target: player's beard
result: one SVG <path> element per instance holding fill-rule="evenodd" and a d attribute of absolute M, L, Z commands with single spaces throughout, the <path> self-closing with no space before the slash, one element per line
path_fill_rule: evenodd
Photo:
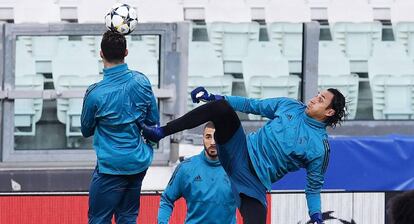
<path fill-rule="evenodd" d="M 206 149 L 205 150 L 208 156 L 212 159 L 217 159 L 218 156 L 217 149 L 216 147 L 209 147 L 210 148 Z M 215 152 L 213 153 L 209 151 L 212 149 L 214 148 Z"/>

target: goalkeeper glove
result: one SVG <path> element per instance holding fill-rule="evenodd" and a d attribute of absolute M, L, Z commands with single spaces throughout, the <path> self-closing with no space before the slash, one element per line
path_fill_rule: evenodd
<path fill-rule="evenodd" d="M 319 213 L 312 214 L 310 218 L 311 218 L 311 223 L 314 224 L 314 223 L 319 224 L 323 224 L 322 214 L 318 212 Z"/>
<path fill-rule="evenodd" d="M 193 103 L 198 103 L 201 101 L 206 102 L 220 100 L 224 99 L 224 97 L 220 95 L 209 94 L 205 88 L 203 87 L 198 87 L 191 91 L 191 96 Z"/>

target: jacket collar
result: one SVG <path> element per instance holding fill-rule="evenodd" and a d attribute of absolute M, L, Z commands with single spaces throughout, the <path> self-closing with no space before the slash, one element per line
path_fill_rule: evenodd
<path fill-rule="evenodd" d="M 221 165 L 219 160 L 212 160 L 207 157 L 205 151 L 205 147 L 200 154 L 200 155 L 205 162 L 210 166 L 219 166 Z"/>
<path fill-rule="evenodd" d="M 305 119 L 304 118 L 305 122 L 311 126 L 318 128 L 326 128 L 327 124 L 324 122 L 319 121 L 313 118 L 306 114 L 306 112 L 304 112 L 305 116 L 304 115 Z"/>
<path fill-rule="evenodd" d="M 117 65 L 107 68 L 104 68 L 103 70 L 104 76 L 110 76 L 120 74 L 129 69 L 128 68 L 128 67 L 126 63 L 121 64 Z"/>

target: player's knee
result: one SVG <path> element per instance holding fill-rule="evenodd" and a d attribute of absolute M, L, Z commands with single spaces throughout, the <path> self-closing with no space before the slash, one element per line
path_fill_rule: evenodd
<path fill-rule="evenodd" d="M 233 109 L 226 100 L 220 100 L 212 102 L 216 105 L 214 105 L 214 113 L 216 113 L 216 116 L 224 116 L 229 115 L 234 113 L 234 111 Z"/>

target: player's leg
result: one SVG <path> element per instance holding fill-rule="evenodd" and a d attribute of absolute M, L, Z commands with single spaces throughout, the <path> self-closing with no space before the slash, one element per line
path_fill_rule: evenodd
<path fill-rule="evenodd" d="M 258 224 L 265 224 L 266 222 L 267 207 L 266 198 L 266 188 L 260 181 L 255 172 L 250 160 L 247 144 L 245 133 L 241 126 L 225 144 L 218 144 L 218 150 L 220 162 L 228 175 L 232 183 L 232 190 L 245 224 L 251 223 Z"/>
<path fill-rule="evenodd" d="M 267 210 L 267 208 L 258 200 L 254 198 L 248 196 L 242 193 L 243 194 L 240 194 L 241 201 L 241 205 L 239 209 L 240 212 L 243 218 L 243 223 L 246 224 L 266 224 Z"/>
<path fill-rule="evenodd" d="M 124 189 L 120 189 L 124 192 L 122 198 L 115 210 L 115 220 L 117 224 L 135 224 L 139 213 L 140 201 L 140 195 L 142 183 L 144 177 L 146 173 L 146 170 L 142 172 L 134 175 L 130 175 L 124 176 L 128 182 L 128 186 L 127 184 Z"/>
<path fill-rule="evenodd" d="M 123 182 L 121 177 L 116 175 L 111 175 L 99 173 L 99 169 L 95 169 L 92 179 L 89 191 L 89 205 L 88 214 L 89 224 L 108 224 L 110 223 L 116 207 L 119 203 L 122 198 L 122 193 L 118 189 L 122 187 Z"/>
<path fill-rule="evenodd" d="M 215 138 L 218 144 L 224 143 L 228 141 L 233 135 L 241 125 L 241 123 L 237 115 L 231 106 L 224 100 L 220 100 L 218 101 L 214 101 L 200 106 L 196 108 L 179 118 L 168 123 L 164 128 L 165 134 L 168 135 L 184 130 L 193 128 L 205 123 L 209 121 L 213 122 L 216 130 L 215 133 Z"/>

